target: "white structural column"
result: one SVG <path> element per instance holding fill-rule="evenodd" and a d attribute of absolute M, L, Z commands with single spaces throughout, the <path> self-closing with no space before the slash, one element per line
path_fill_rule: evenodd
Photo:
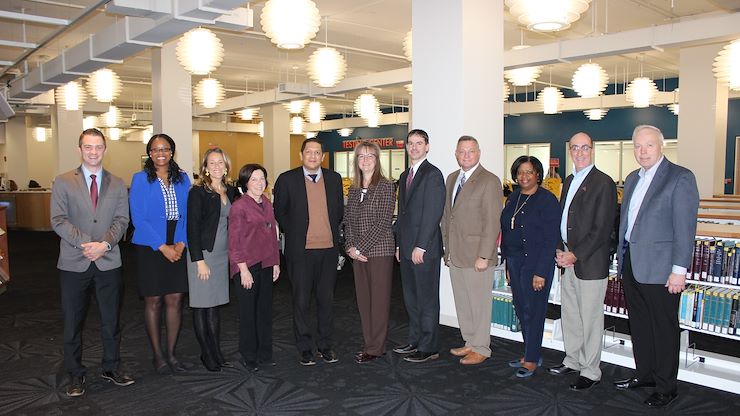
<path fill-rule="evenodd" d="M 22 116 L 16 116 L 11 118 L 5 123 L 6 139 L 5 148 L 7 175 L 7 180 L 14 180 L 19 188 L 25 188 L 29 182 L 28 167 L 28 150 L 27 140 L 33 140 L 31 130 L 26 127 L 26 117 Z"/>
<path fill-rule="evenodd" d="M 728 107 L 728 88 L 718 83 L 712 72 L 713 59 L 725 44 L 687 48 L 681 49 L 679 74 L 680 84 L 680 110 L 678 121 L 678 163 L 694 172 L 701 197 L 710 197 L 714 194 L 724 194 L 724 179 Z"/>
<path fill-rule="evenodd" d="M 265 167 L 268 173 L 268 179 L 269 183 L 274 184 L 275 180 L 279 174 L 290 169 L 291 150 L 290 145 L 290 114 L 280 103 L 275 105 L 265 106 L 260 108 L 260 112 L 264 123 L 263 156 Z"/>
<path fill-rule="evenodd" d="M 54 175 L 68 171 L 80 165 L 80 154 L 78 150 L 79 136 L 83 129 L 83 114 L 82 110 L 72 111 L 65 110 L 63 106 L 57 105 L 51 107 L 52 144 L 53 152 L 53 167 Z"/>
<path fill-rule="evenodd" d="M 154 134 L 164 133 L 172 137 L 176 144 L 176 160 L 180 167 L 192 178 L 193 168 L 197 169 L 193 164 L 194 156 L 192 128 L 192 98 L 191 76 L 178 63 L 175 52 L 177 40 L 173 40 L 162 47 L 152 49 L 152 116 Z"/>
<path fill-rule="evenodd" d="M 438 166 L 446 176 L 458 168 L 454 155 L 457 139 L 462 135 L 471 135 L 477 138 L 482 148 L 481 164 L 502 178 L 503 170 L 503 105 L 501 100 L 503 84 L 503 17 L 504 5 L 502 0 L 413 0 L 412 7 L 413 51 L 413 110 L 411 127 L 426 130 L 430 137 L 429 161 Z M 457 326 L 457 322 L 448 269 L 442 265 L 440 288 L 440 323 Z"/>

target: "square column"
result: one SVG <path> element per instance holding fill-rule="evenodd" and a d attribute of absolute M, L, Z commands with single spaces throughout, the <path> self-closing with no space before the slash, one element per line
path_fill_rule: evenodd
<path fill-rule="evenodd" d="M 290 169 L 290 162 L 291 158 L 290 151 L 290 114 L 280 103 L 275 105 L 265 106 L 260 108 L 260 113 L 263 117 L 264 127 L 263 150 L 263 158 L 265 167 L 268 173 L 268 182 L 273 185 L 278 175 Z"/>
<path fill-rule="evenodd" d="M 164 133 L 172 137 L 176 144 L 176 151 L 175 158 L 179 166 L 192 178 L 192 174 L 199 166 L 193 164 L 193 160 L 199 160 L 198 156 L 194 155 L 192 127 L 192 90 L 190 74 L 181 67 L 176 58 L 176 49 L 177 39 L 166 44 L 161 48 L 152 48 L 152 117 L 154 134 Z"/>
<path fill-rule="evenodd" d="M 77 167 L 81 164 L 80 160 L 79 145 L 79 136 L 83 129 L 83 114 L 82 110 L 72 111 L 65 110 L 63 106 L 55 105 L 51 107 L 52 142 L 53 144 L 53 171 L 55 175 L 68 171 Z"/>

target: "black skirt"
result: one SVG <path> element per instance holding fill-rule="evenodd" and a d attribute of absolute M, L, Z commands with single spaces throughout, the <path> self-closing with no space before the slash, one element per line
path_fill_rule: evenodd
<path fill-rule="evenodd" d="M 138 282 L 139 294 L 142 296 L 160 296 L 172 293 L 188 293 L 187 267 L 186 262 L 187 257 L 185 251 L 179 261 L 172 263 L 158 250 L 153 250 L 150 246 L 135 245 L 137 254 L 138 272 Z M 167 223 L 167 235 L 166 244 L 173 244 L 174 233 L 177 220 L 169 220 Z"/>

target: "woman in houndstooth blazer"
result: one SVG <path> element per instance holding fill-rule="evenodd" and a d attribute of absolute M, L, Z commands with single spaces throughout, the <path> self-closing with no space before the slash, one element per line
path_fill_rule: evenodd
<path fill-rule="evenodd" d="M 358 308 L 361 320 L 364 342 L 364 349 L 356 355 L 355 361 L 360 364 L 372 361 L 385 354 L 387 337 L 395 244 L 392 229 L 392 216 L 395 204 L 395 198 L 392 183 L 382 175 L 378 145 L 364 140 L 355 147 L 354 168 L 354 179 L 350 189 L 344 217 L 345 243 L 346 252 L 353 261 L 353 266 Z"/>

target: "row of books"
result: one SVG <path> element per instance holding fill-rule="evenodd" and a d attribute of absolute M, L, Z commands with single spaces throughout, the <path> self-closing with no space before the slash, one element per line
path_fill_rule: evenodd
<path fill-rule="evenodd" d="M 679 311 L 679 319 L 681 323 L 687 326 L 712 332 L 740 336 L 740 331 L 738 319 L 738 310 L 740 306 L 740 289 L 711 287 L 691 285 L 682 293 Z"/>
<path fill-rule="evenodd" d="M 491 321 L 494 327 L 499 329 L 508 330 L 514 332 L 519 332 L 521 327 L 515 312 L 511 296 L 501 295 L 494 295 L 493 300 Z"/>
<path fill-rule="evenodd" d="M 733 285 L 738 285 L 740 282 L 740 243 L 733 240 L 701 239 L 697 238 L 695 242 L 691 266 L 687 273 L 687 278 L 694 280 Z"/>
<path fill-rule="evenodd" d="M 607 288 L 604 301 L 604 310 L 608 312 L 625 315 L 629 314 L 628 313 L 625 298 L 622 279 L 617 278 L 616 274 L 610 274 L 608 278 Z"/>

